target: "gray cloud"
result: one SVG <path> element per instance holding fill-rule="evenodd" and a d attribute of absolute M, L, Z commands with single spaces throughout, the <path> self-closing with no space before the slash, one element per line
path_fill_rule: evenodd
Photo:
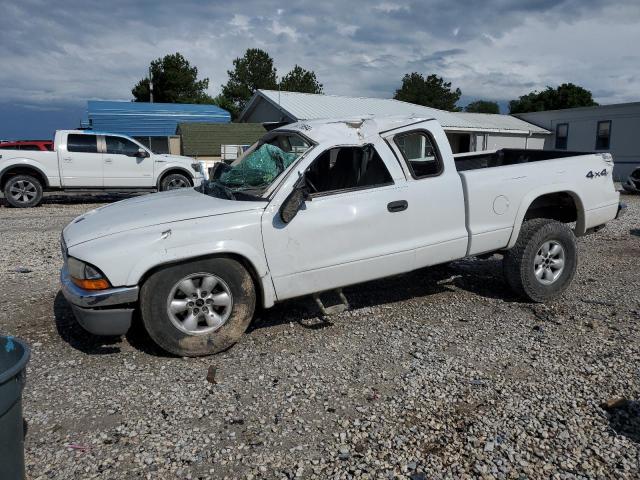
<path fill-rule="evenodd" d="M 284 74 L 296 63 L 316 71 L 328 94 L 391 96 L 405 72 L 438 73 L 463 90 L 465 97 L 508 100 L 536 88 L 571 81 L 592 89 L 603 103 L 637 99 L 640 83 L 635 68 L 638 58 L 634 47 L 640 43 L 640 4 L 634 0 L 609 4 L 593 0 L 457 1 L 439 0 L 399 2 L 302 1 L 291 5 L 284 2 L 249 0 L 241 2 L 177 1 L 68 1 L 53 8 L 45 0 L 21 0 L 4 4 L 0 32 L 0 101 L 51 106 L 83 102 L 88 98 L 129 99 L 131 87 L 143 76 L 150 61 L 165 54 L 180 51 L 210 79 L 210 94 L 217 94 L 234 59 L 250 47 L 264 48 L 275 58 L 280 74 Z"/>

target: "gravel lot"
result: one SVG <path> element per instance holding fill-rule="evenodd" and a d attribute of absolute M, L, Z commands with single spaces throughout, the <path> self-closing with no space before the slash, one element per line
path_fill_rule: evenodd
<path fill-rule="evenodd" d="M 105 196 L 73 200 L 54 196 L 38 209 L 22 210 L 0 207 L 0 331 L 27 339 L 33 350 L 23 402 L 27 426 L 26 459 L 29 478 L 445 478 L 638 478 L 640 462 L 640 196 L 624 196 L 630 211 L 598 234 L 579 239 L 580 268 L 572 287 L 561 301 L 547 306 L 522 303 L 513 297 L 502 278 L 500 259 L 468 260 L 350 288 L 346 293 L 354 308 L 326 322 L 319 318 L 312 302 L 306 299 L 287 302 L 261 314 L 240 343 L 222 355 L 198 359 L 173 358 L 152 347 L 139 327 L 123 338 L 98 338 L 82 332 L 58 291 L 59 232 L 73 217 L 106 201 Z M 215 384 L 207 381 L 208 370 L 215 371 Z M 602 403 L 625 399 L 605 409 Z"/>

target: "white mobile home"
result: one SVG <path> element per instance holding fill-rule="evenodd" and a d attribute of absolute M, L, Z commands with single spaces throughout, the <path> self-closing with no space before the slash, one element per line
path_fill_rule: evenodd
<path fill-rule="evenodd" d="M 610 151 L 613 155 L 615 164 L 614 171 L 614 179 L 618 181 L 625 181 L 632 170 L 640 166 L 640 144 L 637 137 L 640 133 L 640 102 L 590 107 L 585 107 L 518 114 L 517 117 L 539 126 L 552 132 L 550 136 L 546 137 L 544 148 L 550 150 L 587 151 Z"/>

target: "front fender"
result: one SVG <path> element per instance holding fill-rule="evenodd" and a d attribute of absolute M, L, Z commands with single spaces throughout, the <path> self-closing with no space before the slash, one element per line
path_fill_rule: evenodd
<path fill-rule="evenodd" d="M 138 285 L 150 271 L 160 266 L 216 254 L 226 254 L 239 255 L 251 264 L 260 280 L 264 296 L 265 306 L 272 306 L 275 298 L 262 243 L 260 226 L 261 210 L 253 210 L 211 217 L 206 217 L 157 225 L 106 236 L 77 245 L 69 249 L 69 254 L 90 263 L 100 269 L 114 286 L 131 286 Z"/>
<path fill-rule="evenodd" d="M 575 186 L 570 184 L 549 184 L 537 188 L 527 193 L 523 198 L 521 202 L 516 216 L 513 230 L 506 249 L 512 248 L 516 242 L 526 214 L 529 208 L 534 201 L 542 195 L 554 193 L 568 193 L 573 199 L 577 209 L 577 218 L 575 230 L 576 235 L 583 235 L 585 232 L 585 209 L 584 204 L 580 196 L 575 190 Z"/>

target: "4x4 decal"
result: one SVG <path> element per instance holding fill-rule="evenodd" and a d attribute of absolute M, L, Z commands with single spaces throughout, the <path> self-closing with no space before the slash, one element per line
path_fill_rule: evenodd
<path fill-rule="evenodd" d="M 598 172 L 590 171 L 586 174 L 586 178 L 592 179 L 598 177 L 606 177 L 608 173 L 607 169 L 603 169 L 602 171 Z"/>

